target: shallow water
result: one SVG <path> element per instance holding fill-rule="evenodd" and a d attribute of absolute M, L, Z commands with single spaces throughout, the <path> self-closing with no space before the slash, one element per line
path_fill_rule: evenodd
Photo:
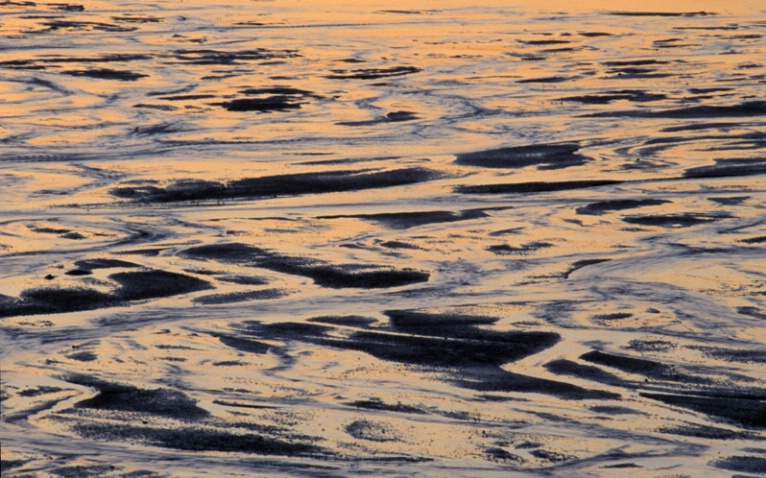
<path fill-rule="evenodd" d="M 144 4 L 110 1 L 76 3 L 0 2 L 0 187 L 0 319 L 2 476 L 578 476 L 757 476 L 766 473 L 766 180 L 766 12 L 758 0 L 722 6 L 714 2 L 643 2 L 615 8 L 614 2 L 438 2 L 252 2 L 245 5 L 222 1 Z"/>

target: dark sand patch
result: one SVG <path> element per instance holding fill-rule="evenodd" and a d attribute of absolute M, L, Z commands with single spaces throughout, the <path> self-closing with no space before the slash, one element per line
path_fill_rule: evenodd
<path fill-rule="evenodd" d="M 598 405 L 589 408 L 596 413 L 611 415 L 621 415 L 640 414 L 644 413 L 630 408 L 620 406 L 602 405 Z"/>
<path fill-rule="evenodd" d="M 260 48 L 255 49 L 236 51 L 228 51 L 208 49 L 181 49 L 173 51 L 172 58 L 185 64 L 204 65 L 238 65 L 244 62 L 259 61 L 277 59 L 298 58 L 300 55 L 297 50 L 275 50 Z"/>
<path fill-rule="evenodd" d="M 692 213 L 678 213 L 676 214 L 637 216 L 628 216 L 623 218 L 623 221 L 630 224 L 636 224 L 646 226 L 652 226 L 670 228 L 684 228 L 718 221 L 733 218 L 731 215 L 722 213 L 718 214 Z"/>
<path fill-rule="evenodd" d="M 730 206 L 735 206 L 741 204 L 751 198 L 751 196 L 733 196 L 731 197 L 714 197 L 708 198 L 709 201 L 714 202 L 718 204 Z"/>
<path fill-rule="evenodd" d="M 90 310 L 121 305 L 128 301 L 165 297 L 213 288 L 208 282 L 187 275 L 155 270 L 137 272 L 126 272 L 114 274 L 108 277 L 122 286 L 111 293 L 107 293 L 84 287 L 58 288 L 48 287 L 28 289 L 22 292 L 18 299 L 0 301 L 0 317 L 23 315 L 48 314 Z"/>
<path fill-rule="evenodd" d="M 612 313 L 610 314 L 598 314 L 591 317 L 590 320 L 592 322 L 601 325 L 609 325 L 613 323 L 632 318 L 634 314 L 630 313 Z"/>
<path fill-rule="evenodd" d="M 459 186 L 455 188 L 455 192 L 462 194 L 506 194 L 529 193 L 554 192 L 559 191 L 582 189 L 615 185 L 623 183 L 623 181 L 611 180 L 581 180 L 579 181 L 547 182 L 533 182 L 509 184 L 476 185 L 470 186 Z"/>
<path fill-rule="evenodd" d="M 234 433 L 216 429 L 189 427 L 162 428 L 143 426 L 105 424 L 95 423 L 77 424 L 72 427 L 73 431 L 86 438 L 115 441 L 138 441 L 150 445 L 189 451 L 211 451 L 290 456 L 312 456 L 324 451 L 315 445 L 262 436 L 251 433 Z"/>
<path fill-rule="evenodd" d="M 113 196 L 138 202 L 161 203 L 181 201 L 218 200 L 241 198 L 253 198 L 341 192 L 406 185 L 432 180 L 442 176 L 435 171 L 422 168 L 405 168 L 385 171 L 353 170 L 291 174 L 242 179 L 228 182 L 197 180 L 182 180 L 172 183 L 166 187 L 161 187 L 151 184 L 118 187 L 109 191 Z"/>
<path fill-rule="evenodd" d="M 79 361 L 84 362 L 89 362 L 97 360 L 98 356 L 92 352 L 82 351 L 84 352 L 79 352 L 67 355 L 66 357 L 70 359 Z"/>
<path fill-rule="evenodd" d="M 96 388 L 99 392 L 96 396 L 76 403 L 75 408 L 133 412 L 155 415 L 187 421 L 196 421 L 209 416 L 209 412 L 197 406 L 195 401 L 191 399 L 181 392 L 168 389 L 141 389 L 136 387 L 104 381 L 93 377 L 83 376 L 69 376 L 66 381 L 80 385 Z"/>
<path fill-rule="evenodd" d="M 710 464 L 718 468 L 727 470 L 751 473 L 766 474 L 766 458 L 751 456 L 731 456 L 719 459 L 712 462 Z"/>
<path fill-rule="evenodd" d="M 398 67 L 384 68 L 376 68 L 349 70 L 337 69 L 339 70 L 332 70 L 332 74 L 326 76 L 326 78 L 333 79 L 354 79 L 369 80 L 374 79 L 389 78 L 407 75 L 423 71 L 419 68 L 406 66 L 396 66 Z"/>
<path fill-rule="evenodd" d="M 766 320 L 766 310 L 751 306 L 737 307 L 737 312 L 742 315 L 748 316 L 753 318 Z"/>
<path fill-rule="evenodd" d="M 683 425 L 659 428 L 657 431 L 661 433 L 671 434 L 681 436 L 718 440 L 734 440 L 755 439 L 759 438 L 755 434 L 741 431 L 735 431 L 707 425 L 693 424 L 685 424 Z"/>
<path fill-rule="evenodd" d="M 541 449 L 537 449 L 530 452 L 531 455 L 544 460 L 551 463 L 561 463 L 563 462 L 577 460 L 578 458 L 577 456 L 561 453 L 549 450 Z"/>
<path fill-rule="evenodd" d="M 117 471 L 117 467 L 113 465 L 73 465 L 69 466 L 56 467 L 50 471 L 55 476 L 63 478 L 97 478 L 107 476 L 114 476 L 113 473 Z"/>
<path fill-rule="evenodd" d="M 427 211 L 371 214 L 320 216 L 316 219 L 357 218 L 373 222 L 381 223 L 390 228 L 397 229 L 405 229 L 429 224 L 440 223 L 447 223 L 477 219 L 489 217 L 483 209 L 470 209 L 456 212 L 448 211 Z"/>
<path fill-rule="evenodd" d="M 63 391 L 65 390 L 59 387 L 45 386 L 38 386 L 40 387 L 31 388 L 22 390 L 17 393 L 19 396 L 26 397 L 34 397 Z"/>
<path fill-rule="evenodd" d="M 545 84 L 556 83 L 560 83 L 575 79 L 575 77 L 557 76 L 550 76 L 546 77 L 532 78 L 527 79 L 517 80 L 517 83 L 523 84 L 532 83 L 541 83 Z"/>
<path fill-rule="evenodd" d="M 371 172 L 367 170 L 361 171 L 343 171 L 297 174 L 239 180 L 228 184 L 234 197 L 274 196 L 338 192 L 359 190 L 413 184 L 431 180 L 438 178 L 440 174 L 434 171 L 422 168 L 405 168 L 395 170 Z"/>
<path fill-rule="evenodd" d="M 126 70 L 118 70 L 103 68 L 99 69 L 77 70 L 71 70 L 63 71 L 62 74 L 73 76 L 99 79 L 125 81 L 135 81 L 141 78 L 149 77 L 148 75 Z"/>
<path fill-rule="evenodd" d="M 394 404 L 389 404 L 377 399 L 370 399 L 368 400 L 359 400 L 352 402 L 346 403 L 346 405 L 364 409 L 384 411 L 389 411 L 398 413 L 415 414 L 423 415 L 429 413 L 417 407 L 400 403 Z"/>
<path fill-rule="evenodd" d="M 493 168 L 501 168 L 512 169 L 536 166 L 541 170 L 548 170 L 561 169 L 585 164 L 591 159 L 576 152 L 581 148 L 578 144 L 544 144 L 515 147 L 510 147 L 484 151 L 458 154 L 456 164 Z"/>
<path fill-rule="evenodd" d="M 141 265 L 134 263 L 117 259 L 101 258 L 97 258 L 93 259 L 79 260 L 74 263 L 79 269 L 90 270 L 116 268 L 134 268 L 141 267 Z"/>
<path fill-rule="evenodd" d="M 684 383 L 689 385 L 694 384 L 707 384 L 712 382 L 709 379 L 684 373 L 681 368 L 646 359 L 641 359 L 611 354 L 596 350 L 580 355 L 581 359 L 593 363 L 610 367 L 627 373 L 636 374 L 650 379 L 671 381 Z"/>
<path fill-rule="evenodd" d="M 91 275 L 92 271 L 91 270 L 79 269 L 73 269 L 66 272 L 65 273 L 66 275 L 73 276 L 78 276 Z"/>
<path fill-rule="evenodd" d="M 391 323 L 395 328 L 412 332 L 424 333 L 427 335 L 435 334 L 449 336 L 453 333 L 444 329 L 446 327 L 474 328 L 479 325 L 490 325 L 496 323 L 499 319 L 495 317 L 475 315 L 451 314 L 441 314 L 429 313 L 412 310 L 391 310 L 383 312 L 388 316 Z"/>
<path fill-rule="evenodd" d="M 713 129 L 727 130 L 730 129 L 739 128 L 744 125 L 740 122 L 706 122 L 704 123 L 696 123 L 678 126 L 675 126 L 663 128 L 659 131 L 666 132 L 700 131 L 702 130 Z"/>
<path fill-rule="evenodd" d="M 620 378 L 600 368 L 593 366 L 580 364 L 566 359 L 558 359 L 553 361 L 549 362 L 544 365 L 545 369 L 557 375 L 565 375 L 606 384 L 613 385 L 622 384 L 623 382 Z"/>
<path fill-rule="evenodd" d="M 707 357 L 733 362 L 750 363 L 766 363 L 766 350 L 753 350 L 726 348 L 707 346 L 687 346 L 687 348 L 700 351 Z M 766 313 L 763 317 L 766 318 Z"/>
<path fill-rule="evenodd" d="M 561 339 L 558 334 L 547 332 L 506 332 L 487 330 L 461 325 L 440 327 L 437 321 L 429 326 L 408 324 L 414 319 L 409 315 L 398 328 L 403 332 L 409 333 L 363 330 L 353 331 L 342 339 L 326 335 L 335 329 L 329 326 L 294 322 L 271 324 L 247 323 L 246 333 L 278 340 L 300 340 L 325 346 L 361 351 L 382 359 L 417 366 L 462 367 L 478 365 L 500 365 L 517 360 L 554 345 Z M 415 331 L 424 335 L 414 335 Z"/>
<path fill-rule="evenodd" d="M 241 333 L 271 340 L 296 340 L 317 345 L 364 352 L 382 360 L 396 362 L 442 374 L 442 379 L 457 386 L 477 391 L 541 393 L 574 400 L 591 399 L 620 399 L 618 394 L 596 390 L 588 390 L 571 384 L 532 377 L 505 371 L 500 366 L 536 353 L 552 346 L 560 340 L 559 334 L 548 332 L 524 332 L 487 330 L 476 326 L 492 324 L 497 319 L 481 316 L 466 316 L 447 314 L 432 314 L 416 311 L 388 311 L 395 332 L 365 330 L 349 331 L 341 338 L 337 334 L 341 329 L 304 323 L 285 323 L 269 324 L 247 323 Z"/>
<path fill-rule="evenodd" d="M 195 277 L 159 270 L 150 270 L 137 272 L 123 272 L 110 275 L 109 278 L 123 286 L 115 292 L 118 298 L 125 301 L 140 300 L 165 297 L 210 289 L 214 288 L 211 284 Z"/>
<path fill-rule="evenodd" d="M 286 274 L 304 276 L 312 279 L 318 286 L 333 288 L 361 288 L 366 289 L 398 287 L 426 281 L 431 277 L 428 273 L 409 269 L 394 269 L 386 266 L 364 265 L 332 265 L 322 261 L 286 256 L 263 249 L 242 244 L 232 243 L 190 248 L 182 252 L 183 256 L 201 260 L 214 260 L 244 264 Z"/>
<path fill-rule="evenodd" d="M 265 354 L 271 347 L 270 345 L 254 340 L 231 336 L 225 336 L 223 335 L 218 337 L 221 343 L 228 346 L 244 352 L 259 354 Z"/>
<path fill-rule="evenodd" d="M 289 295 L 287 291 L 280 289 L 264 289 L 261 290 L 238 292 L 222 294 L 214 294 L 195 298 L 192 302 L 206 305 L 219 304 L 225 304 L 256 300 L 268 300 L 280 298 Z"/>
<path fill-rule="evenodd" d="M 677 346 L 676 343 L 670 341 L 659 339 L 635 339 L 630 341 L 626 349 L 641 352 L 669 352 L 675 350 Z"/>
<path fill-rule="evenodd" d="M 499 255 L 524 255 L 532 253 L 542 249 L 553 247 L 552 243 L 540 241 L 532 241 L 516 247 L 505 244 L 489 246 L 485 249 Z"/>
<path fill-rule="evenodd" d="M 638 90 L 620 90 L 618 91 L 611 91 L 595 95 L 584 95 L 564 97 L 558 99 L 558 101 L 576 102 L 586 104 L 608 104 L 612 102 L 621 100 L 635 102 L 649 102 L 667 99 L 667 96 L 663 94 L 653 94 Z"/>
<path fill-rule="evenodd" d="M 0 463 L 0 472 L 6 473 L 14 469 L 22 466 L 29 462 L 29 460 L 25 460 L 21 459 L 17 460 L 9 459 L 3 459 Z"/>
<path fill-rule="evenodd" d="M 404 249 L 417 250 L 422 248 L 416 245 L 408 243 L 401 241 L 387 241 L 379 243 L 381 244 L 379 245 L 388 249 Z"/>
<path fill-rule="evenodd" d="M 617 211 L 666 204 L 670 203 L 672 201 L 657 199 L 651 199 L 635 200 L 628 199 L 624 200 L 612 200 L 593 203 L 587 205 L 576 209 L 577 214 L 586 215 L 602 215 L 612 211 Z"/>
<path fill-rule="evenodd" d="M 7 317 L 21 315 L 28 315 L 47 314 L 89 310 L 115 305 L 119 302 L 116 297 L 93 289 L 85 288 L 52 288 L 45 287 L 24 290 L 18 298 L 11 301 L 1 301 L 0 306 L 0 317 Z"/>
<path fill-rule="evenodd" d="M 717 396 L 705 396 L 647 393 L 640 393 L 644 397 L 660 401 L 667 404 L 700 412 L 710 416 L 714 416 L 742 426 L 754 428 L 766 428 L 766 396 L 755 396 L 751 397 L 741 396 L 736 397 L 731 394 L 723 393 Z"/>
<path fill-rule="evenodd" d="M 399 434 L 390 426 L 381 422 L 375 422 L 365 419 L 354 421 L 345 427 L 345 430 L 348 434 L 357 439 L 379 442 L 401 441 Z"/>
<path fill-rule="evenodd" d="M 495 462 L 511 464 L 523 464 L 527 461 L 522 457 L 518 455 L 512 453 L 502 448 L 498 447 L 487 447 L 484 451 L 488 459 Z"/>
<path fill-rule="evenodd" d="M 718 13 L 704 11 L 694 12 L 647 12 L 625 11 L 613 11 L 608 13 L 609 15 L 618 16 L 641 17 L 687 17 L 710 16 L 714 16 Z"/>
<path fill-rule="evenodd" d="M 758 236 L 750 238 L 742 239 L 737 242 L 739 242 L 747 244 L 759 244 L 766 243 L 766 236 Z"/>
<path fill-rule="evenodd" d="M 242 98 L 220 103 L 213 104 L 223 106 L 226 110 L 236 112 L 244 112 L 255 111 L 259 112 L 282 111 L 301 108 L 302 102 L 296 100 L 293 96 L 279 95 L 277 96 L 271 96 L 260 98 Z"/>
<path fill-rule="evenodd" d="M 377 322 L 377 319 L 355 315 L 349 315 L 347 316 L 325 316 L 315 317 L 308 319 L 308 322 L 313 322 L 333 325 L 363 328 Z"/>
<path fill-rule="evenodd" d="M 217 279 L 222 282 L 226 282 L 233 283 L 241 285 L 264 285 L 268 284 L 268 280 L 261 277 L 254 276 L 240 275 L 233 275 L 231 276 L 218 277 Z"/>
<path fill-rule="evenodd" d="M 766 158 L 737 158 L 733 159 L 717 159 L 715 165 L 704 166 L 687 169 L 684 173 L 684 177 L 689 178 L 708 178 L 749 176 L 766 174 Z"/>
<path fill-rule="evenodd" d="M 51 31 L 66 30 L 72 32 L 76 31 L 91 32 L 95 31 L 100 32 L 123 33 L 132 32 L 138 30 L 136 27 L 127 27 L 108 23 L 83 21 L 56 20 L 41 22 L 41 26 L 48 27 L 34 33 L 53 32 Z"/>
<path fill-rule="evenodd" d="M 570 277 L 572 273 L 583 268 L 612 260 L 610 259 L 587 259 L 583 260 L 579 260 L 574 263 L 562 274 L 562 278 L 566 279 Z"/>
<path fill-rule="evenodd" d="M 607 391 L 587 389 L 568 383 L 534 377 L 506 371 L 497 367 L 472 367 L 460 371 L 452 381 L 454 385 L 473 390 L 484 392 L 504 392 L 537 393 L 555 396 L 567 400 L 617 400 L 621 398 L 619 394 Z"/>
<path fill-rule="evenodd" d="M 753 117 L 766 115 L 766 101 L 748 101 L 740 104 L 725 106 L 707 106 L 707 105 L 687 107 L 675 109 L 653 111 L 639 110 L 633 110 L 615 111 L 594 113 L 583 115 L 583 117 L 623 117 L 646 118 L 693 119 L 704 119 L 738 117 Z"/>

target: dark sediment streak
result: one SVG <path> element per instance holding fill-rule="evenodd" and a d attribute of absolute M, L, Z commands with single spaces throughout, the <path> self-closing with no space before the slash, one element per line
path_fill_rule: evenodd
<path fill-rule="evenodd" d="M 484 218 L 488 216 L 482 209 L 471 209 L 457 212 L 445 211 L 428 211 L 372 214 L 321 216 L 316 217 L 320 219 L 353 218 L 357 218 L 369 221 L 381 223 L 390 228 L 397 229 L 403 229 L 436 223 L 446 223 L 469 220 Z"/>
<path fill-rule="evenodd" d="M 580 181 L 548 182 L 535 182 L 508 184 L 475 185 L 469 186 L 459 186 L 455 188 L 455 192 L 463 194 L 504 194 L 527 193 L 550 192 L 569 190 L 582 189 L 621 184 L 624 181 L 610 180 L 584 180 Z"/>
<path fill-rule="evenodd" d="M 585 117 L 623 117 L 646 118 L 692 119 L 724 118 L 731 117 L 745 117 L 762 116 L 766 115 L 766 101 L 748 101 L 737 105 L 723 106 L 709 106 L 705 105 L 674 109 L 656 111 L 630 110 L 610 112 L 602 112 L 583 115 Z"/>
<path fill-rule="evenodd" d="M 126 272 L 113 274 L 108 277 L 121 286 L 112 292 L 108 293 L 85 287 L 75 287 L 61 288 L 49 287 L 28 289 L 22 292 L 18 299 L 9 298 L 0 302 L 0 317 L 60 313 L 90 310 L 122 305 L 130 301 L 166 297 L 214 288 L 210 283 L 194 277 L 165 271 L 149 270 L 148 271 Z"/>
<path fill-rule="evenodd" d="M 668 200 L 654 199 L 644 199 L 642 200 L 612 200 L 593 203 L 587 205 L 576 209 L 577 214 L 586 215 L 602 215 L 610 211 L 616 211 L 643 207 L 660 205 L 670 203 Z"/>
<path fill-rule="evenodd" d="M 184 201 L 219 200 L 242 198 L 255 198 L 340 192 L 414 184 L 438 178 L 442 174 L 423 168 L 407 168 L 387 171 L 352 170 L 312 173 L 305 173 L 249 178 L 225 182 L 198 180 L 183 180 L 175 182 L 164 188 L 153 184 L 117 187 L 110 191 L 113 196 L 138 202 L 161 203 Z"/>
<path fill-rule="evenodd" d="M 333 74 L 327 76 L 327 78 L 334 79 L 355 79 L 366 80 L 397 77 L 407 75 L 419 72 L 421 69 L 416 67 L 398 66 L 399 67 L 383 68 L 360 69 L 352 70 L 333 70 Z"/>
<path fill-rule="evenodd" d="M 468 153 L 457 154 L 457 164 L 491 168 L 522 168 L 530 166 L 536 166 L 542 170 L 550 170 L 561 169 L 585 164 L 591 159 L 576 153 L 581 147 L 577 144 L 545 144 L 503 148 L 492 150 Z"/>
<path fill-rule="evenodd" d="M 409 269 L 395 269 L 384 266 L 347 264 L 343 265 L 333 265 L 322 261 L 286 256 L 259 248 L 243 244 L 229 243 L 191 248 L 184 251 L 180 255 L 196 259 L 211 260 L 244 264 L 287 274 L 309 277 L 319 286 L 334 288 L 388 288 L 408 285 L 427 281 L 430 277 L 428 273 Z"/>
<path fill-rule="evenodd" d="M 742 426 L 762 429 L 766 428 L 766 395 L 758 397 L 746 398 L 736 398 L 725 395 L 715 397 L 703 396 L 650 393 L 641 393 L 642 396 L 663 402 L 667 404 L 700 412 L 712 416 L 718 417 Z"/>
<path fill-rule="evenodd" d="M 656 215 L 638 216 L 630 216 L 623 218 L 623 221 L 632 224 L 636 224 L 646 226 L 653 226 L 670 228 L 685 227 L 689 227 L 721 220 L 734 218 L 728 214 L 682 213 L 677 214 Z"/>
<path fill-rule="evenodd" d="M 179 391 L 168 389 L 155 389 L 151 390 L 141 389 L 128 385 L 117 384 L 86 376 L 70 376 L 67 380 L 72 383 L 96 388 L 100 391 L 95 397 L 78 402 L 74 407 L 103 410 L 138 412 L 189 421 L 195 421 L 209 416 L 209 412 L 197 406 L 195 402 Z"/>

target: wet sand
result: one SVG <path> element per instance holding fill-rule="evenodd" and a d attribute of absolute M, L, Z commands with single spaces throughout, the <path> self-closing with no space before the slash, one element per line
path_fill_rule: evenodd
<path fill-rule="evenodd" d="M 242 4 L 221 1 L 148 4 L 96 0 L 76 3 L 0 2 L 0 188 L 0 322 L 2 475 L 12 477 L 373 476 L 752 477 L 766 475 L 766 60 L 766 9 L 756 1 L 721 6 L 713 2 L 641 2 L 642 6 L 593 1 L 574 6 L 558 2 L 326 2 L 310 5 L 291 0 Z"/>

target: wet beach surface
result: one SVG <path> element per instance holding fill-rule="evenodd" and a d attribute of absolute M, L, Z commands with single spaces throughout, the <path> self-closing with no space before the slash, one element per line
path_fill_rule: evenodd
<path fill-rule="evenodd" d="M 69 3 L 0 0 L 0 189 L 0 322 L 2 475 L 15 477 L 370 476 L 754 477 L 766 474 L 766 12 L 756 1 L 734 6 L 624 8 L 448 1 L 429 6 L 400 2 L 197 2 L 142 4 L 107 0 Z"/>

